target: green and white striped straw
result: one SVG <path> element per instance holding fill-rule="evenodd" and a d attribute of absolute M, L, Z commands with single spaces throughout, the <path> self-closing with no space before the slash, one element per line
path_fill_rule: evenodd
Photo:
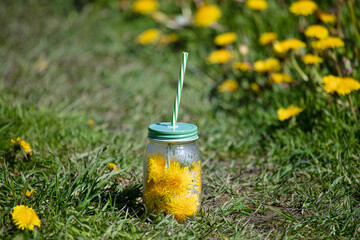
<path fill-rule="evenodd" d="M 181 94 L 183 85 L 185 72 L 186 68 L 187 58 L 188 58 L 188 54 L 187 52 L 183 52 L 182 58 L 181 61 L 181 65 L 180 72 L 178 80 L 178 86 L 175 100 L 172 119 L 171 124 L 172 127 L 175 128 L 178 115 L 178 110 L 179 110 Z"/>

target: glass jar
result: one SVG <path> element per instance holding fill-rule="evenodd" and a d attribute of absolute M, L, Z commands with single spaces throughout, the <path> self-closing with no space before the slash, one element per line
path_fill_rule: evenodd
<path fill-rule="evenodd" d="M 201 170 L 200 153 L 196 144 L 197 134 L 197 126 L 185 123 L 177 123 L 176 128 L 172 128 L 170 123 L 157 123 L 149 126 L 149 143 L 146 150 L 146 157 L 144 163 L 144 190 L 143 195 L 144 203 L 148 212 L 157 214 L 162 211 L 168 214 L 173 214 L 176 220 L 182 222 L 186 220 L 186 216 L 193 217 L 199 209 L 200 205 L 201 185 Z"/>

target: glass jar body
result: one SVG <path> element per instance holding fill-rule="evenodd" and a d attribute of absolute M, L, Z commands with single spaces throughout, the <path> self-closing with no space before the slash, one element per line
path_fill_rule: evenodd
<path fill-rule="evenodd" d="M 144 190 L 143 195 L 144 201 L 147 211 L 157 214 L 162 211 L 168 214 L 173 214 L 176 219 L 181 222 L 187 219 L 186 216 L 193 217 L 200 207 L 201 183 L 201 171 L 200 152 L 195 141 L 179 142 L 163 142 L 150 139 L 149 143 L 146 150 L 146 157 L 144 161 Z"/>

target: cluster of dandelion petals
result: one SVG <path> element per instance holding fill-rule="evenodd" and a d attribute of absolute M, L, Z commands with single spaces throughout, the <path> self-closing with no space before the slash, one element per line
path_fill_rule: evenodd
<path fill-rule="evenodd" d="M 147 15 L 145 14 L 149 14 L 157 10 L 158 6 L 158 2 L 155 0 L 138 0 L 134 2 L 132 6 L 132 10 L 137 13 Z"/>
<path fill-rule="evenodd" d="M 287 107 L 289 108 L 282 108 L 278 109 L 277 113 L 279 121 L 283 121 L 297 115 L 303 111 L 303 108 L 300 108 L 293 105 L 291 105 Z"/>
<path fill-rule="evenodd" d="M 255 71 L 259 72 L 260 73 L 269 73 L 278 71 L 280 68 L 280 63 L 278 59 L 274 58 L 269 58 L 265 60 L 259 60 L 255 62 L 254 67 Z"/>
<path fill-rule="evenodd" d="M 259 44 L 263 45 L 267 45 L 273 43 L 277 38 L 278 37 L 276 33 L 272 32 L 266 32 L 262 34 L 259 39 Z"/>
<path fill-rule="evenodd" d="M 13 222 L 14 224 L 18 226 L 18 228 L 23 230 L 26 228 L 30 230 L 33 230 L 35 226 L 41 227 L 41 222 L 35 211 L 35 210 L 30 207 L 22 205 L 18 205 L 14 207 L 12 212 L 10 212 L 12 216 Z"/>
<path fill-rule="evenodd" d="M 166 167 L 164 156 L 157 154 L 152 154 L 148 156 L 147 167 L 147 174 L 145 182 L 144 201 L 148 211 L 157 214 L 163 210 L 166 214 L 173 214 L 176 220 L 180 222 L 185 221 L 187 216 L 191 217 L 197 212 L 199 205 L 199 197 L 201 190 L 201 173 L 200 162 L 195 162 L 190 165 L 192 166 L 181 166 L 177 160 L 171 159 L 168 167 Z"/>
<path fill-rule="evenodd" d="M 16 147 L 21 147 L 22 149 L 28 157 L 31 157 L 33 154 L 32 148 L 31 147 L 29 143 L 28 143 L 24 140 L 18 137 L 17 139 L 11 139 L 11 141 L 15 146 Z"/>
<path fill-rule="evenodd" d="M 234 62 L 233 64 L 233 68 L 244 72 L 248 72 L 251 68 L 251 65 L 247 62 Z"/>
<path fill-rule="evenodd" d="M 233 52 L 226 49 L 220 49 L 215 51 L 214 51 L 209 55 L 207 59 L 208 63 L 215 64 L 223 64 L 228 62 L 233 59 L 234 55 L 234 53 Z"/>
<path fill-rule="evenodd" d="M 290 12 L 291 12 L 296 15 L 302 15 L 307 16 L 313 14 L 318 8 L 317 4 L 315 2 L 308 0 L 299 0 L 301 1 L 297 1 L 291 4 L 290 8 Z"/>
<path fill-rule="evenodd" d="M 228 33 L 224 33 L 217 36 L 216 37 L 214 40 L 214 42 L 216 45 L 223 46 L 231 44 L 236 41 L 237 37 L 235 33 L 233 32 L 226 32 Z"/>
<path fill-rule="evenodd" d="M 311 65 L 321 63 L 323 62 L 323 59 L 320 57 L 316 55 L 311 54 L 307 54 L 305 55 L 301 58 L 303 62 L 307 65 Z"/>
<path fill-rule="evenodd" d="M 223 83 L 219 85 L 217 89 L 219 93 L 220 92 L 235 92 L 237 89 L 239 85 L 237 81 L 232 79 L 228 79 L 223 82 Z"/>
<path fill-rule="evenodd" d="M 328 37 L 329 33 L 329 32 L 324 26 L 320 25 L 310 25 L 305 31 L 305 35 L 308 37 L 312 37 L 316 38 L 321 39 Z"/>
<path fill-rule="evenodd" d="M 26 197 L 30 198 L 34 193 L 34 191 L 32 188 L 29 192 L 28 188 L 26 192 Z"/>
<path fill-rule="evenodd" d="M 253 90 L 255 92 L 259 92 L 260 91 L 260 87 L 259 84 L 255 83 L 251 83 L 250 86 L 251 90 Z"/>
<path fill-rule="evenodd" d="M 195 25 L 202 27 L 207 27 L 217 22 L 221 16 L 222 15 L 221 11 L 219 7 L 215 5 L 204 5 L 197 9 L 197 10 L 194 17 L 194 21 Z"/>
<path fill-rule="evenodd" d="M 312 46 L 313 48 L 323 50 L 329 48 L 333 49 L 336 48 L 344 47 L 345 44 L 344 44 L 343 40 L 337 37 L 325 37 L 327 38 L 323 38 L 316 41 L 312 42 Z"/>
<path fill-rule="evenodd" d="M 317 11 L 317 15 L 319 19 L 323 22 L 327 24 L 331 24 L 336 22 L 336 16 L 333 14 L 328 13 L 321 11 Z"/>
<path fill-rule="evenodd" d="M 115 171 L 115 172 L 119 171 L 119 169 L 116 164 L 112 163 L 109 163 L 107 166 L 110 171 L 116 170 Z"/>
<path fill-rule="evenodd" d="M 322 78 L 322 83 L 324 84 L 324 88 L 327 93 L 331 93 L 332 94 L 336 92 L 337 94 L 341 95 L 345 95 L 349 94 L 353 91 L 359 90 L 360 88 L 360 83 L 356 80 L 354 78 L 348 77 L 340 77 L 331 75 L 327 75 Z"/>
<path fill-rule="evenodd" d="M 271 76 L 271 80 L 276 83 L 289 83 L 293 81 L 293 78 L 289 75 L 285 73 L 272 73 Z"/>
<path fill-rule="evenodd" d="M 290 50 L 297 50 L 306 46 L 306 44 L 300 40 L 294 38 L 292 39 L 287 39 L 282 41 L 276 42 L 273 46 L 274 51 L 277 53 L 282 54 L 286 53 Z"/>
<path fill-rule="evenodd" d="M 268 8 L 268 4 L 266 0 L 247 0 L 245 3 L 247 7 L 248 7 L 253 10 L 257 10 L 257 11 L 266 9 Z"/>

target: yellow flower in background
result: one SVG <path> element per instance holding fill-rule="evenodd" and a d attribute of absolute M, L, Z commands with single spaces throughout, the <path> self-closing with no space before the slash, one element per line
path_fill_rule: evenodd
<path fill-rule="evenodd" d="M 161 36 L 160 40 L 160 44 L 165 45 L 179 41 L 179 37 L 178 35 L 174 33 L 169 33 L 171 34 L 163 35 Z"/>
<path fill-rule="evenodd" d="M 165 160 L 164 156 L 157 154 L 153 154 L 148 156 L 148 160 L 147 164 L 148 168 L 148 177 L 147 182 L 154 181 L 154 182 L 158 182 L 162 179 L 165 167 Z"/>
<path fill-rule="evenodd" d="M 18 137 L 15 141 L 15 139 L 11 139 L 11 142 L 16 146 L 20 146 L 27 156 L 29 156 L 29 157 L 33 155 L 33 152 L 29 143 L 28 143 L 24 140 Z"/>
<path fill-rule="evenodd" d="M 288 39 L 278 42 L 276 42 L 273 46 L 274 51 L 277 53 L 283 54 L 286 53 L 290 50 L 297 50 L 301 48 L 303 48 L 307 45 L 305 43 L 297 39 Z"/>
<path fill-rule="evenodd" d="M 146 15 L 147 14 L 151 13 L 157 10 L 158 6 L 158 2 L 155 0 L 138 0 L 134 2 L 132 6 L 132 10 L 137 13 Z"/>
<path fill-rule="evenodd" d="M 349 94 L 353 91 L 359 90 L 360 88 L 360 83 L 356 80 L 353 78 L 349 77 L 345 77 L 343 78 L 331 75 L 327 75 L 329 76 L 325 76 L 321 79 L 324 85 L 325 92 L 333 94 L 335 92 L 339 94 L 340 95 L 345 95 Z"/>
<path fill-rule="evenodd" d="M 233 68 L 240 70 L 244 72 L 248 72 L 251 68 L 251 65 L 247 62 L 234 62 L 233 64 Z"/>
<path fill-rule="evenodd" d="M 214 40 L 214 43 L 217 45 L 222 46 L 230 44 L 236 41 L 237 37 L 235 33 L 233 32 L 226 32 L 228 33 L 224 33 L 217 36 L 216 37 Z"/>
<path fill-rule="evenodd" d="M 38 72 L 42 72 L 46 70 L 48 68 L 49 62 L 45 60 L 40 58 L 41 59 L 38 59 L 35 63 L 35 68 Z"/>
<path fill-rule="evenodd" d="M 12 216 L 13 223 L 18 226 L 18 228 L 23 230 L 26 228 L 30 230 L 33 230 L 35 226 L 41 227 L 41 222 L 34 209 L 33 208 L 22 205 L 18 205 L 13 208 L 13 212 L 10 212 Z"/>
<path fill-rule="evenodd" d="M 259 39 L 259 43 L 262 45 L 266 45 L 270 44 L 276 40 L 278 36 L 277 35 L 276 33 L 272 32 L 266 32 L 262 34 Z"/>
<path fill-rule="evenodd" d="M 316 55 L 311 54 L 307 54 L 301 58 L 303 62 L 307 65 L 322 63 L 323 61 L 324 60 L 320 57 Z"/>
<path fill-rule="evenodd" d="M 268 8 L 268 4 L 266 0 L 247 0 L 245 4 L 247 4 L 245 5 L 251 9 L 256 10 L 262 10 Z"/>
<path fill-rule="evenodd" d="M 289 83 L 293 81 L 293 78 L 285 73 L 272 73 L 271 76 L 272 81 L 274 81 L 276 83 Z"/>
<path fill-rule="evenodd" d="M 326 38 L 320 39 L 316 41 L 312 42 L 312 47 L 318 49 L 335 48 L 345 47 L 343 46 L 345 45 L 343 41 L 343 40 L 337 37 L 328 37 Z"/>
<path fill-rule="evenodd" d="M 339 84 L 341 80 L 341 78 L 336 76 L 330 75 L 326 76 L 325 75 L 322 79 L 322 83 L 324 84 L 324 88 L 327 93 L 333 93 L 337 91 Z"/>
<path fill-rule="evenodd" d="M 236 91 L 239 85 L 237 81 L 232 79 L 229 79 L 225 80 L 222 84 L 218 86 L 217 90 L 219 91 L 217 92 L 232 92 Z"/>
<path fill-rule="evenodd" d="M 251 82 L 250 87 L 254 92 L 259 92 L 260 90 L 260 86 L 256 83 L 252 83 Z"/>
<path fill-rule="evenodd" d="M 28 188 L 26 192 L 26 197 L 30 198 L 34 193 L 34 191 L 32 188 L 29 192 Z"/>
<path fill-rule="evenodd" d="M 115 172 L 119 171 L 119 168 L 113 163 L 109 163 L 107 166 L 110 171 L 116 170 L 115 171 Z"/>
<path fill-rule="evenodd" d="M 179 222 L 183 222 L 187 219 L 186 216 L 192 217 L 197 211 L 199 203 L 199 195 L 197 194 L 182 194 L 166 199 L 165 206 L 165 210 L 167 214 L 174 214 L 174 218 Z"/>
<path fill-rule="evenodd" d="M 336 21 L 336 16 L 333 14 L 328 13 L 320 11 L 318 11 L 317 14 L 318 17 L 322 22 L 327 23 L 335 23 Z"/>
<path fill-rule="evenodd" d="M 91 119 L 88 121 L 89 126 L 93 126 L 95 122 L 93 121 L 95 120 Z"/>
<path fill-rule="evenodd" d="M 316 3 L 312 1 L 308 0 L 299 0 L 301 1 L 297 1 L 291 4 L 290 8 L 290 12 L 291 12 L 296 15 L 302 15 L 306 16 L 314 13 L 314 11 L 316 11 L 318 7 Z"/>
<path fill-rule="evenodd" d="M 304 110 L 302 109 L 304 108 L 295 107 L 294 105 L 290 105 L 289 107 L 285 109 L 283 108 L 278 109 L 277 113 L 279 121 L 283 121 L 297 115 Z"/>
<path fill-rule="evenodd" d="M 207 61 L 212 64 L 221 63 L 226 63 L 233 59 L 234 55 L 232 51 L 229 51 L 225 49 L 221 49 L 213 52 L 208 56 Z"/>
<path fill-rule="evenodd" d="M 260 73 L 268 73 L 278 71 L 280 68 L 280 63 L 278 59 L 273 58 L 269 58 L 265 60 L 259 60 L 255 62 L 254 67 L 255 70 Z"/>
<path fill-rule="evenodd" d="M 314 37 L 320 39 L 328 37 L 329 33 L 327 29 L 324 26 L 320 25 L 310 25 L 305 31 L 305 35 L 308 37 Z"/>
<path fill-rule="evenodd" d="M 149 44 L 153 44 L 159 41 L 161 34 L 161 32 L 157 29 L 148 29 L 139 35 L 136 40 L 137 43 L 145 45 Z"/>
<path fill-rule="evenodd" d="M 194 17 L 194 21 L 195 25 L 203 27 L 205 27 L 209 26 L 214 23 L 218 21 L 218 20 L 221 16 L 221 11 L 219 7 L 215 5 L 204 5 L 197 9 L 197 10 Z"/>

